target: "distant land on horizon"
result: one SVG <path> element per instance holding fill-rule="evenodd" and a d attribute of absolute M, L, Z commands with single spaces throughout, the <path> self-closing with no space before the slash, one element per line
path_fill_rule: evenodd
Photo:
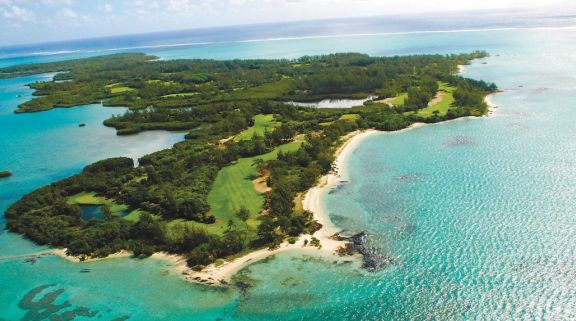
<path fill-rule="evenodd" d="M 299 39 L 310 37 L 344 37 L 360 35 L 373 35 L 411 33 L 418 33 L 481 30 L 492 29 L 566 27 L 576 26 L 576 16 L 565 12 L 558 14 L 544 12 L 503 10 L 501 11 L 478 11 L 435 13 L 424 17 L 420 14 L 401 14 L 346 18 L 337 18 L 313 20 L 261 23 L 151 32 L 44 42 L 28 43 L 0 46 L 0 59 L 18 56 L 33 55 L 45 55 L 80 52 L 99 52 L 103 51 L 118 52 L 134 51 L 146 49 L 172 48 L 235 42 L 269 41 L 294 38 Z"/>

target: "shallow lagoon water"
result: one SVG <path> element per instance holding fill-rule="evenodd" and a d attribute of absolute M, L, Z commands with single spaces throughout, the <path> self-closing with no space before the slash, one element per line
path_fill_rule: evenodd
<path fill-rule="evenodd" d="M 290 104 L 297 106 L 315 108 L 350 108 L 354 107 L 363 106 L 367 102 L 377 97 L 369 97 L 365 99 L 326 99 L 316 102 L 287 102 Z"/>
<path fill-rule="evenodd" d="M 0 182 L 0 208 L 4 209 L 20 195 L 41 186 L 76 173 L 84 166 L 101 159 L 116 156 L 126 156 L 134 159 L 158 150 L 171 147 L 175 143 L 183 139 L 185 133 L 169 133 L 165 131 L 154 131 L 132 136 L 117 136 L 115 129 L 103 126 L 101 122 L 113 115 L 125 113 L 126 108 L 112 107 L 103 107 L 99 105 L 91 105 L 72 108 L 58 108 L 45 112 L 25 114 L 14 114 L 17 105 L 30 99 L 33 92 L 25 85 L 32 82 L 48 79 L 53 75 L 42 75 L 23 78 L 0 80 L 0 139 L 2 146 L 0 161 L 0 168 L 13 172 L 13 176 Z M 85 123 L 85 127 L 78 126 Z"/>
<path fill-rule="evenodd" d="M 493 98 L 499 107 L 493 117 L 461 120 L 401 132 L 373 136 L 360 145 L 348 161 L 346 177 L 349 183 L 325 196 L 324 205 L 337 225 L 350 233 L 366 230 L 370 234 L 371 244 L 395 259 L 395 264 L 377 273 L 364 272 L 354 263 L 335 265 L 329 259 L 286 253 L 247 267 L 240 276 L 255 285 L 244 293 L 231 289 L 212 289 L 182 282 L 163 261 L 122 259 L 76 265 L 56 257 L 42 257 L 34 264 L 23 259 L 0 260 L 0 301 L 4 320 L 20 320 L 28 311 L 17 307 L 26 294 L 43 285 L 56 284 L 41 293 L 64 289 L 57 300 L 69 300 L 72 305 L 98 311 L 96 318 L 81 317 L 77 320 L 128 318 L 132 320 L 300 320 L 304 319 L 329 320 L 361 319 L 365 320 L 488 319 L 510 320 L 525 319 L 566 320 L 576 319 L 576 249 L 576 200 L 576 156 L 574 98 L 576 94 L 576 32 L 572 30 L 516 30 L 463 33 L 322 39 L 233 44 L 164 52 L 172 57 L 192 57 L 211 56 L 215 58 L 286 57 L 342 51 L 358 51 L 373 54 L 445 53 L 486 49 L 493 55 L 466 68 L 465 76 L 496 82 L 504 91 Z M 15 106 L 19 79 L 0 84 L 0 88 L 14 87 L 10 97 L 3 96 L 1 117 L 25 117 L 17 127 L 10 121 L 2 123 L 2 140 L 28 136 L 23 126 L 36 120 L 39 127 L 46 126 L 37 138 L 10 143 L 10 149 L 2 151 L 0 165 L 21 164 L 14 177 L 0 183 L 4 208 L 22 193 L 75 172 L 88 163 L 132 146 L 147 140 L 138 135 L 127 145 L 111 131 L 106 148 L 87 147 L 78 122 L 86 122 L 88 130 L 108 131 L 99 125 L 110 110 L 97 106 L 57 110 L 33 115 L 8 115 Z M 6 256 L 45 250 L 9 233 L 0 234 L 0 256 Z M 90 273 L 79 273 L 84 268 L 92 269 Z M 45 174 L 38 169 L 50 165 Z M 42 145 L 54 141 L 45 151 Z"/>

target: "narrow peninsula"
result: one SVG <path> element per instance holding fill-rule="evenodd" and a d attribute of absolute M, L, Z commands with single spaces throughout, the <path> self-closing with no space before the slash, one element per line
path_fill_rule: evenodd
<path fill-rule="evenodd" d="M 346 248 L 327 218 L 319 214 L 318 193 L 334 179 L 336 154 L 345 158 L 348 138 L 369 130 L 392 131 L 406 128 L 416 123 L 433 123 L 468 116 L 482 116 L 489 112 L 484 98 L 498 89 L 494 84 L 464 78 L 458 75 L 459 66 L 488 55 L 483 51 L 468 54 L 374 57 L 353 53 L 274 60 L 161 60 L 145 54 L 122 54 L 51 63 L 0 68 L 0 78 L 17 77 L 41 73 L 57 73 L 52 81 L 34 83 L 35 98 L 18 106 L 17 113 L 41 112 L 52 109 L 98 103 L 108 106 L 126 106 L 130 110 L 103 122 L 123 135 L 158 129 L 187 131 L 186 139 L 170 148 L 142 157 L 137 167 L 132 159 L 123 157 L 102 160 L 86 167 L 81 173 L 41 188 L 25 196 L 6 211 L 9 231 L 23 234 L 34 242 L 64 249 L 66 254 L 81 259 L 99 258 L 118 253 L 129 253 L 137 257 L 147 257 L 159 252 L 177 256 L 183 267 L 207 276 L 194 278 L 226 283 L 227 275 L 248 262 L 270 253 L 269 249 L 322 249 L 346 253 Z M 292 102 L 317 102 L 326 99 L 353 99 L 361 102 L 349 108 L 310 108 Z"/>

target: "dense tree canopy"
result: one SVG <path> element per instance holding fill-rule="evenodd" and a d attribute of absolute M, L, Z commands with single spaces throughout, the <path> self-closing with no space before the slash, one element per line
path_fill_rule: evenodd
<path fill-rule="evenodd" d="M 314 232 L 320 227 L 309 212 L 299 210 L 294 200 L 317 183 L 319 177 L 331 171 L 335 151 L 344 135 L 356 130 L 371 128 L 388 131 L 405 128 L 415 121 L 433 122 L 463 116 L 484 114 L 488 110 L 483 97 L 496 89 L 495 85 L 456 76 L 457 66 L 487 55 L 482 52 L 460 55 L 424 55 L 401 57 L 371 57 L 360 54 L 338 54 L 287 60 L 188 60 L 158 61 L 153 57 L 141 54 L 125 54 L 44 64 L 19 66 L 0 69 L 0 78 L 59 71 L 54 81 L 32 84 L 38 97 L 21 105 L 17 112 L 30 112 L 103 101 L 106 105 L 123 105 L 131 108 L 127 113 L 107 119 L 104 124 L 117 128 L 119 134 L 130 134 L 153 129 L 188 130 L 187 139 L 171 148 L 142 157 L 137 168 L 130 158 L 112 158 L 89 165 L 80 173 L 32 192 L 10 207 L 6 213 L 9 230 L 27 235 L 34 242 L 67 248 L 72 255 L 105 256 L 123 249 L 145 256 L 160 250 L 187 255 L 190 266 L 205 265 L 217 259 L 255 247 L 277 245 L 288 237 Z M 224 221 L 213 214 L 207 198 L 220 171 L 244 158 L 265 155 L 297 140 L 303 143 L 296 150 L 277 153 L 276 157 L 253 162 L 258 171 L 268 173 L 267 185 L 272 191 L 265 193 L 265 201 L 260 213 L 251 213 L 244 205 Z M 385 103 L 377 102 L 347 109 L 321 109 L 293 106 L 285 101 L 315 101 L 328 97 L 365 98 L 370 95 L 378 96 L 377 100 L 393 97 L 406 94 L 403 106 L 393 108 Z M 71 200 L 80 193 L 92 193 L 139 215 L 133 220 L 124 219 L 107 205 L 101 207 L 104 220 L 83 219 L 82 209 Z M 414 112 L 426 107 L 439 89 L 440 81 L 454 87 L 454 102 L 445 114 L 423 117 Z M 273 115 L 276 126 L 248 139 L 232 139 L 255 124 L 255 115 Z M 217 233 L 209 228 L 226 224 L 225 232 Z M 256 226 L 247 223 L 254 214 L 258 217 Z M 236 225 L 235 218 L 245 223 Z"/>

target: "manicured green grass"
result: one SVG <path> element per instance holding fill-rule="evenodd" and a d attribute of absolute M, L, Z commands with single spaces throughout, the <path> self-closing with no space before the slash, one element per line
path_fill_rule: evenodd
<path fill-rule="evenodd" d="M 401 106 L 404 104 L 405 100 L 407 97 L 407 93 L 403 93 L 399 95 L 395 97 L 394 97 L 388 101 L 388 103 L 394 106 L 400 107 Z"/>
<path fill-rule="evenodd" d="M 114 87 L 110 89 L 111 93 L 114 94 L 122 93 L 136 90 L 134 89 L 129 87 L 123 86 L 119 86 L 121 87 Z"/>
<path fill-rule="evenodd" d="M 341 115 L 339 119 L 340 120 L 352 121 L 360 119 L 360 114 L 343 114 L 345 115 Z M 320 126 L 325 127 L 332 125 L 335 122 L 331 121 L 329 122 L 323 122 L 319 123 Z"/>
<path fill-rule="evenodd" d="M 186 226 L 201 229 L 213 234 L 219 235 L 223 235 L 227 228 L 227 223 L 217 224 L 205 224 L 193 221 L 188 221 L 181 219 L 177 219 L 167 223 L 167 230 L 169 234 L 176 225 L 183 224 Z M 237 226 L 242 229 L 245 227 L 244 223 L 240 223 L 242 224 Z"/>
<path fill-rule="evenodd" d="M 264 199 L 263 195 L 256 191 L 252 182 L 259 175 L 253 163 L 255 159 L 271 160 L 276 159 L 280 151 L 284 152 L 297 150 L 304 141 L 300 139 L 293 142 L 280 146 L 273 151 L 263 155 L 247 158 L 243 158 L 239 160 L 234 164 L 224 168 L 219 172 L 212 189 L 208 196 L 208 201 L 211 208 L 211 213 L 216 217 L 217 223 L 210 226 L 209 230 L 213 231 L 215 226 L 219 226 L 222 233 L 226 228 L 227 222 L 231 219 L 240 227 L 245 225 L 235 215 L 236 210 L 243 206 L 249 209 L 251 216 L 247 222 L 250 229 L 255 229 L 259 225 L 258 216 L 263 207 Z"/>
<path fill-rule="evenodd" d="M 89 193 L 84 192 L 71 196 L 67 199 L 69 204 L 85 205 L 103 205 L 105 204 L 109 206 L 112 213 L 117 214 L 127 210 L 129 208 L 125 205 L 118 204 L 113 200 L 107 199 L 103 197 L 97 196 L 96 193 Z M 122 218 L 132 221 L 138 221 L 141 213 L 139 210 L 134 210 L 127 215 Z"/>
<path fill-rule="evenodd" d="M 166 81 L 155 79 L 153 80 L 147 80 L 146 83 L 151 84 L 161 84 L 167 86 L 174 85 L 178 84 L 174 81 Z"/>
<path fill-rule="evenodd" d="M 129 215 L 124 216 L 123 219 L 128 221 L 137 222 L 140 220 L 140 215 L 141 217 L 142 211 L 137 209 L 127 214 Z"/>
<path fill-rule="evenodd" d="M 358 120 L 360 117 L 360 115 L 358 114 L 344 114 L 338 119 L 343 120 Z"/>
<path fill-rule="evenodd" d="M 250 127 L 239 134 L 233 139 L 236 141 L 245 140 L 249 140 L 256 134 L 262 137 L 266 131 L 266 130 L 271 131 L 281 123 L 274 121 L 274 115 L 270 114 L 262 115 L 263 114 L 254 116 L 254 126 Z"/>
<path fill-rule="evenodd" d="M 172 94 L 161 96 L 164 98 L 181 97 L 187 97 L 196 96 L 200 94 L 196 92 L 192 92 L 194 93 L 184 93 Z"/>
<path fill-rule="evenodd" d="M 116 83 L 104 86 L 106 88 L 110 90 L 110 93 L 115 94 L 120 94 L 124 92 L 137 90 L 136 89 L 128 87 L 129 86 L 122 86 L 124 85 L 120 82 L 118 82 Z"/>
<path fill-rule="evenodd" d="M 115 84 L 106 85 L 105 88 L 109 89 L 111 93 L 112 94 L 116 94 L 125 92 L 130 91 L 134 91 L 135 89 L 125 86 L 122 85 L 122 83 L 113 83 Z"/>
<path fill-rule="evenodd" d="M 108 205 L 113 213 L 121 212 L 127 209 L 127 205 L 120 205 L 113 201 L 96 195 L 96 193 L 88 193 L 84 192 L 72 196 L 67 199 L 70 204 L 87 205 L 104 205 L 104 204 Z"/>
<path fill-rule="evenodd" d="M 417 113 L 418 116 L 425 117 L 429 117 L 433 116 L 434 111 L 438 111 L 440 116 L 444 116 L 453 105 L 454 101 L 453 93 L 456 88 L 446 83 L 440 82 L 439 85 L 439 91 L 443 92 L 443 96 L 441 100 L 437 103 L 420 110 Z"/>
<path fill-rule="evenodd" d="M 113 94 L 122 93 L 130 91 L 134 91 L 135 89 L 128 87 L 124 87 L 124 86 L 122 87 L 117 87 L 111 88 L 111 93 Z"/>

